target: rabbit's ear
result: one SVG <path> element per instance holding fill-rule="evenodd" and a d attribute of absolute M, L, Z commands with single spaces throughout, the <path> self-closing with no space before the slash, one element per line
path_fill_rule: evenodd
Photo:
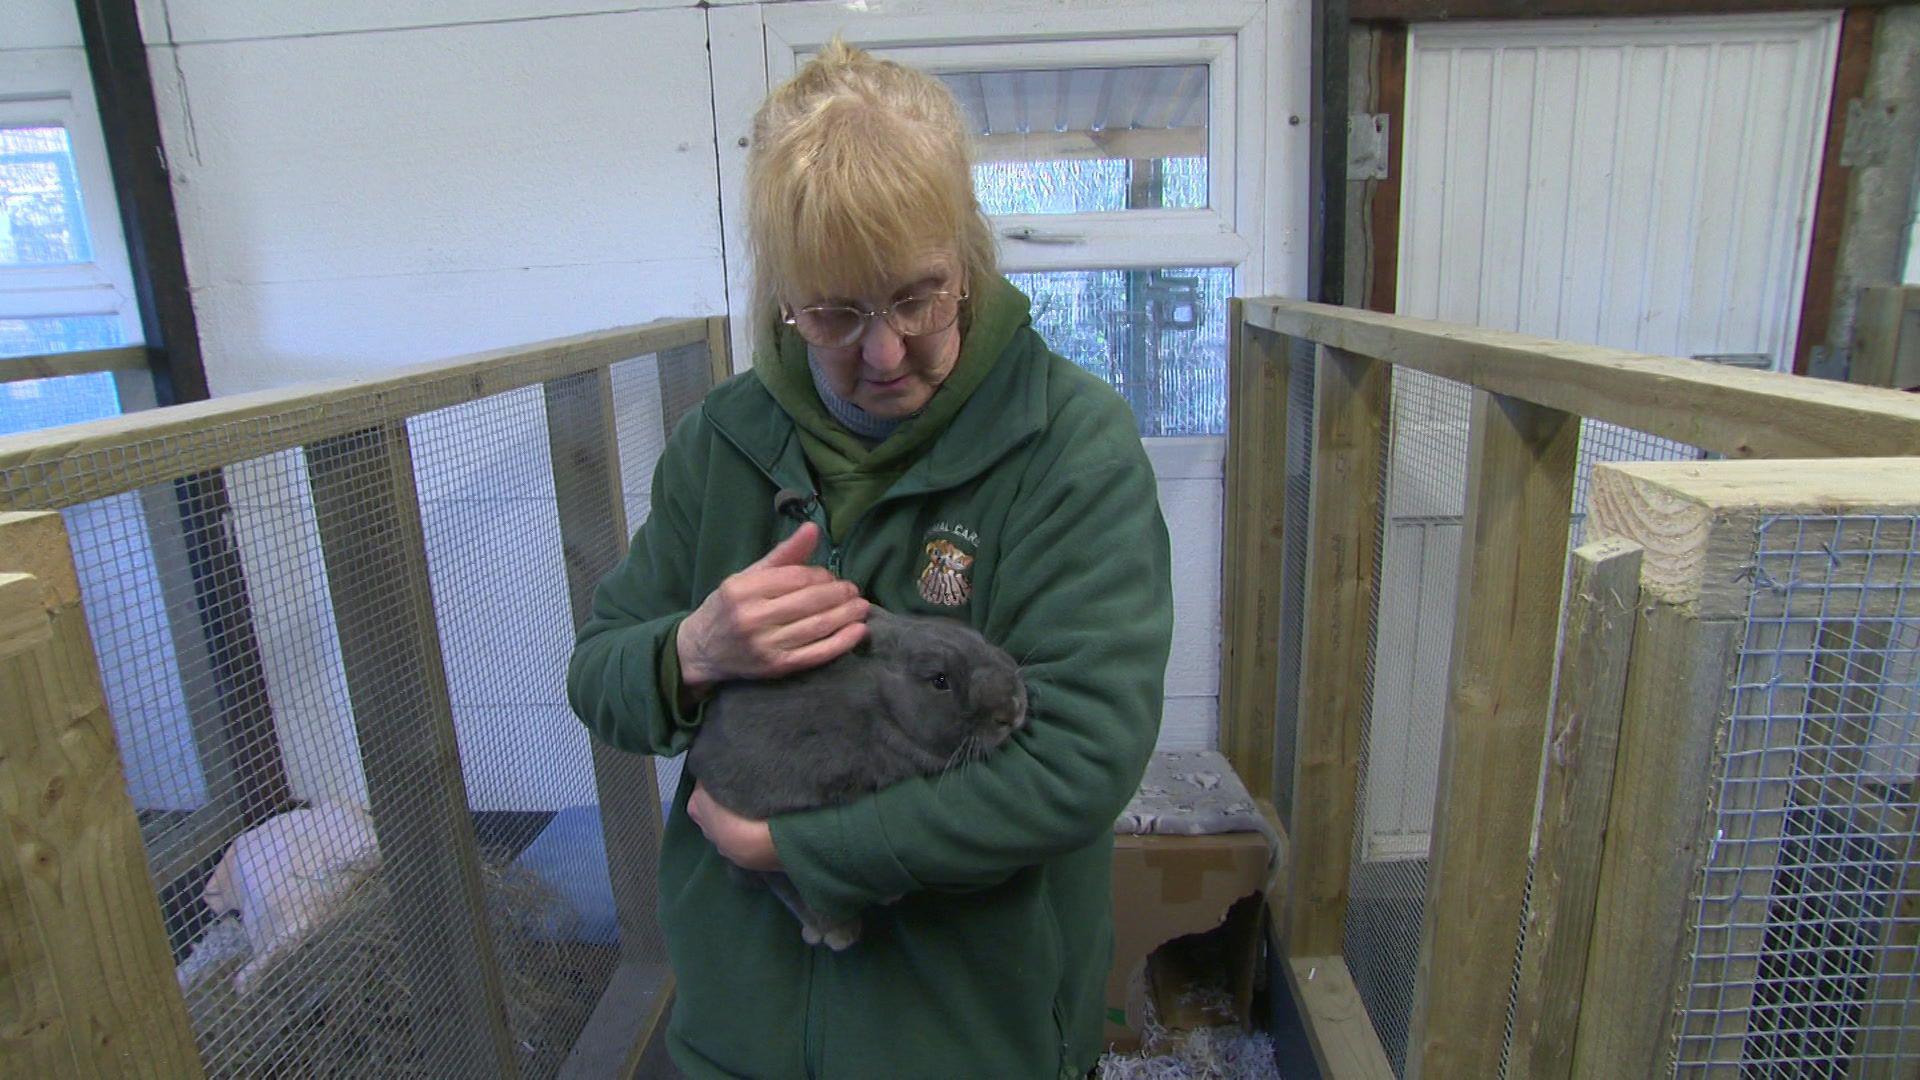
<path fill-rule="evenodd" d="M 898 617 L 874 605 L 869 610 L 867 620 L 868 634 L 856 651 L 866 653 L 888 651 L 896 644 L 900 622 Z"/>

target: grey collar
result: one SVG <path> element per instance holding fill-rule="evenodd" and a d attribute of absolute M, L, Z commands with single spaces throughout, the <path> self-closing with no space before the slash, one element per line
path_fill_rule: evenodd
<path fill-rule="evenodd" d="M 808 347 L 808 361 L 813 383 L 820 400 L 834 420 L 858 438 L 875 443 L 882 442 L 908 418 L 888 419 L 873 415 L 833 390 L 813 349 Z"/>

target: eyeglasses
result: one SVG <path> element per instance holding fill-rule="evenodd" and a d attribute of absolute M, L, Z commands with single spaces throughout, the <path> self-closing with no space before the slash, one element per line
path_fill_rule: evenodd
<path fill-rule="evenodd" d="M 925 336 L 943 331 L 955 323 L 962 303 L 969 299 L 968 294 L 939 289 L 903 297 L 878 310 L 868 310 L 848 305 L 817 305 L 799 309 L 783 318 L 784 323 L 793 327 L 809 343 L 822 348 L 841 348 L 854 344 L 864 337 L 874 316 L 882 318 L 902 338 Z"/>

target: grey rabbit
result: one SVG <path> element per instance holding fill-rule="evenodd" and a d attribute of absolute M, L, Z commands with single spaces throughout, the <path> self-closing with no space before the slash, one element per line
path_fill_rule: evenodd
<path fill-rule="evenodd" d="M 988 754 L 1027 721 L 1027 692 L 1014 659 L 966 625 L 949 619 L 895 614 L 873 608 L 868 619 L 868 635 L 862 645 L 821 667 L 773 680 L 729 682 L 717 688 L 687 758 L 687 766 L 717 802 L 739 814 L 758 820 L 793 811 L 840 804 L 913 777 L 932 775 Z M 736 869 L 736 874 L 771 889 L 800 918 L 803 940 L 841 950 L 858 940 L 860 919 L 831 924 L 807 907 L 786 875 Z"/>

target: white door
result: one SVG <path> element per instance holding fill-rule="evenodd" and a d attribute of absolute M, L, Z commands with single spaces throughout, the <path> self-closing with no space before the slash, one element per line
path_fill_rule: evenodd
<path fill-rule="evenodd" d="M 1669 355 L 1733 354 L 1756 366 L 1791 368 L 1838 31 L 1838 15 L 1788 14 L 1688 19 L 1512 22 L 1413 27 L 1409 36 L 1397 305 L 1405 314 Z M 1366 804 L 1368 858 L 1423 857 L 1430 831 L 1451 640 L 1465 476 L 1468 394 L 1461 385 L 1399 371 Z M 1690 456 L 1688 448 L 1589 423 L 1582 449 L 1582 480 L 1594 460 Z"/>

